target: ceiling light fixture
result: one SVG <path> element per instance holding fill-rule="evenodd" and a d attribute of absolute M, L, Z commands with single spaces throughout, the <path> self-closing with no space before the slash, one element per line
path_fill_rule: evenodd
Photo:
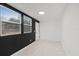
<path fill-rule="evenodd" d="M 43 15 L 46 13 L 43 11 L 39 11 L 38 14 Z"/>

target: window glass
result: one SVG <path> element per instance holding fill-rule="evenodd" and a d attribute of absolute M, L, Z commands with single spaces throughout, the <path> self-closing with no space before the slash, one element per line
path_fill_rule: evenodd
<path fill-rule="evenodd" d="M 32 19 L 24 15 L 23 17 L 24 21 L 24 33 L 31 33 L 32 31 Z"/>
<path fill-rule="evenodd" d="M 0 32 L 2 36 L 6 35 L 10 35 L 17 34 L 21 33 L 21 14 L 13 10 L 8 8 L 1 5 L 0 6 L 0 28 L 1 26 L 0 30 L 1 28 Z"/>

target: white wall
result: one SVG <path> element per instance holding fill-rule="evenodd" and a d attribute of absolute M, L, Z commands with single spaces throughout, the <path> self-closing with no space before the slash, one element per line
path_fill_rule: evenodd
<path fill-rule="evenodd" d="M 43 17 L 39 19 L 41 19 L 40 26 L 40 39 L 45 40 L 59 41 L 61 41 L 62 38 L 61 33 L 62 35 L 61 30 L 62 30 L 61 26 L 63 25 L 61 25 L 62 19 L 61 18 L 63 14 L 64 10 L 64 6 L 66 5 L 63 4 L 54 4 L 54 8 L 53 6 L 50 10 L 50 7 L 47 8 L 49 8 L 45 15 L 40 17 Z"/>
<path fill-rule="evenodd" d="M 63 27 L 62 26 L 63 32 L 62 31 L 63 35 L 62 33 L 63 36 L 63 46 L 65 50 L 67 55 L 79 55 L 79 4 L 69 4 L 66 8 L 63 19 L 62 25 Z"/>

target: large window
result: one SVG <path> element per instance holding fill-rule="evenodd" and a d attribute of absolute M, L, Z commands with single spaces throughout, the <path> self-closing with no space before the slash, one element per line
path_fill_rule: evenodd
<path fill-rule="evenodd" d="M 24 15 L 23 17 L 24 25 L 24 33 L 31 33 L 32 31 L 32 19 Z"/>
<path fill-rule="evenodd" d="M 0 35 L 5 36 L 6 35 L 10 35 L 17 34 L 21 33 L 21 14 L 13 10 L 8 8 L 1 5 L 0 6 Z"/>

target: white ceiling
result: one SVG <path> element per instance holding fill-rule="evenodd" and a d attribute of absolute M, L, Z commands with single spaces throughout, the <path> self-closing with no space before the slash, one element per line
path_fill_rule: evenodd
<path fill-rule="evenodd" d="M 59 3 L 7 3 L 10 5 L 22 11 L 35 18 L 38 20 L 42 21 L 53 20 L 59 20 L 59 19 L 61 16 L 63 12 L 65 4 Z M 38 12 L 41 11 L 45 11 L 45 15 L 39 15 Z"/>

